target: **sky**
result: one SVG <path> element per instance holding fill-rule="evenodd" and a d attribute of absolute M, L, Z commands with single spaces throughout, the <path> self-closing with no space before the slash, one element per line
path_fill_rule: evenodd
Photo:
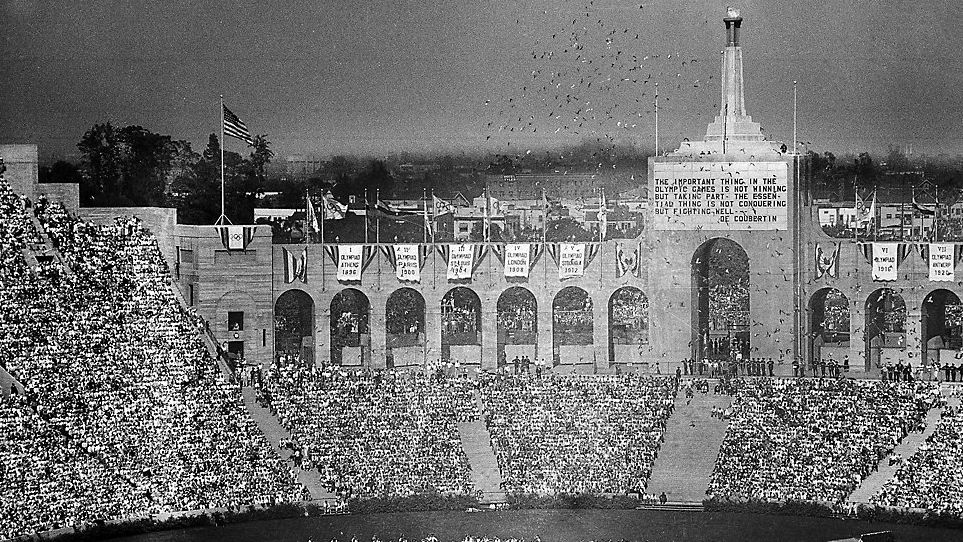
<path fill-rule="evenodd" d="M 724 45 L 724 0 L 638 0 L 364 0 L 225 2 L 212 0 L 116 1 L 0 0 L 0 143 L 38 143 L 42 160 L 72 155 L 82 134 L 95 123 L 134 124 L 190 142 L 201 151 L 209 134 L 219 130 L 218 95 L 255 133 L 266 134 L 279 156 L 490 151 L 526 153 L 584 140 L 653 147 L 655 84 L 659 84 L 659 137 L 663 147 L 674 147 L 684 138 L 699 139 L 718 110 L 720 53 Z M 818 152 L 884 152 L 890 145 L 926 154 L 963 153 L 963 22 L 956 1 L 898 2 L 894 0 L 748 0 L 730 4 L 741 9 L 747 111 L 771 139 L 792 143 L 792 81 L 798 81 L 797 139 Z M 228 141 L 227 149 L 243 151 L 240 141 Z"/>

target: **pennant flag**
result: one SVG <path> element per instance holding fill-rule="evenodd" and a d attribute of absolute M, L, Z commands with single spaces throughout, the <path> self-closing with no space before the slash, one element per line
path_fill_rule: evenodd
<path fill-rule="evenodd" d="M 403 210 L 393 205 L 387 203 L 379 199 L 376 203 L 376 209 L 387 215 L 394 216 L 414 216 L 422 213 L 416 210 Z"/>
<path fill-rule="evenodd" d="M 420 264 L 419 245 L 411 244 L 404 244 L 400 245 L 392 245 L 394 256 L 394 260 L 393 265 L 395 269 L 396 276 L 399 281 L 420 282 L 420 272 L 421 268 Z"/>
<path fill-rule="evenodd" d="M 599 222 L 600 234 L 601 241 L 606 238 L 607 230 L 607 210 L 604 193 L 604 190 L 600 191 L 599 210 L 597 214 L 597 218 Z"/>
<path fill-rule="evenodd" d="M 561 243 L 559 250 L 559 279 L 562 280 L 583 276 L 585 267 L 585 258 L 586 246 L 582 243 Z"/>
<path fill-rule="evenodd" d="M 905 259 L 912 251 L 912 245 L 907 243 L 899 243 L 897 250 L 897 264 L 901 266 Z"/>
<path fill-rule="evenodd" d="M 446 244 L 441 244 L 439 245 L 435 245 L 438 253 L 442 256 L 444 262 L 447 265 L 449 261 L 450 245 Z"/>
<path fill-rule="evenodd" d="M 873 245 L 872 243 L 859 243 L 859 247 L 864 258 L 867 263 L 872 263 Z"/>
<path fill-rule="evenodd" d="M 327 220 L 338 220 L 346 218 L 347 206 L 339 202 L 328 192 L 322 196 L 322 219 Z"/>
<path fill-rule="evenodd" d="M 858 227 L 869 226 L 875 217 L 876 201 L 876 191 L 874 191 L 871 203 L 868 207 L 865 205 L 865 201 L 856 194 L 856 223 Z"/>
<path fill-rule="evenodd" d="M 916 198 L 915 189 L 912 196 L 912 203 L 914 210 L 920 213 L 921 216 L 935 216 L 937 209 L 938 204 L 936 203 L 925 204 L 919 203 Z"/>
<path fill-rule="evenodd" d="M 560 243 L 548 243 L 547 250 L 553 261 L 557 267 L 559 264 L 559 257 Z"/>
<path fill-rule="evenodd" d="M 246 250 L 246 248 L 253 239 L 256 226 L 217 226 L 222 244 L 226 250 Z"/>
<path fill-rule="evenodd" d="M 254 146 L 254 141 L 246 125 L 232 112 L 225 106 L 223 106 L 223 125 L 224 135 L 236 138 L 246 142 L 249 145 Z"/>
<path fill-rule="evenodd" d="M 432 239 L 434 238 L 431 222 L 429 219 L 428 206 L 426 201 L 423 208 L 423 220 L 425 231 L 425 240 Z"/>
<path fill-rule="evenodd" d="M 299 279 L 303 283 L 307 283 L 307 251 L 305 246 L 302 250 L 300 257 L 282 247 L 284 259 L 284 269 L 285 283 L 290 284 Z"/>
<path fill-rule="evenodd" d="M 620 241 L 615 244 L 616 276 L 619 278 L 627 274 L 637 278 L 641 276 L 640 256 L 641 244 L 635 247 L 631 251 L 627 250 L 623 243 Z"/>
<path fill-rule="evenodd" d="M 435 217 L 442 216 L 448 214 L 454 213 L 455 207 L 450 203 L 437 197 L 437 196 L 432 195 L 433 203 L 433 216 Z"/>
<path fill-rule="evenodd" d="M 454 280 L 471 279 L 474 266 L 474 259 L 475 253 L 474 246 L 470 244 L 454 244 L 449 246 L 448 257 L 447 280 Z"/>
<path fill-rule="evenodd" d="M 531 252 L 529 244 L 524 243 L 520 244 L 506 244 L 504 250 L 504 277 L 522 277 L 526 278 L 529 276 Z"/>
<path fill-rule="evenodd" d="M 339 245 L 337 264 L 337 281 L 349 281 L 360 282 L 362 277 L 364 254 L 364 245 Z"/>
<path fill-rule="evenodd" d="M 839 262 L 839 257 L 841 244 L 833 243 L 834 247 L 831 253 L 826 253 L 818 243 L 815 248 L 815 277 L 817 280 L 821 278 L 825 275 L 835 278 L 838 276 Z"/>
<path fill-rule="evenodd" d="M 873 280 L 880 281 L 890 281 L 897 280 L 898 274 L 897 265 L 897 243 L 872 243 L 873 259 L 873 270 L 872 272 Z"/>
<path fill-rule="evenodd" d="M 306 207 L 306 222 L 308 233 L 315 233 L 321 230 L 320 228 L 316 211 L 309 195 L 308 197 Z"/>
<path fill-rule="evenodd" d="M 954 252 L 955 246 L 949 243 L 934 243 L 928 245 L 929 259 L 929 281 L 942 281 L 955 282 L 955 263 L 956 261 Z"/>
<path fill-rule="evenodd" d="M 585 258 L 584 267 L 587 268 L 598 254 L 599 254 L 603 245 L 602 243 L 587 243 L 585 251 Z"/>

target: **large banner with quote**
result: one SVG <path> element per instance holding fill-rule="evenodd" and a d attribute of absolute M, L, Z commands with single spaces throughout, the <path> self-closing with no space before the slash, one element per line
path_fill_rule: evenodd
<path fill-rule="evenodd" d="M 738 231 L 763 230 L 787 230 L 788 206 L 788 164 L 784 162 L 745 162 L 655 162 L 652 198 L 653 223 L 656 230 L 715 230 Z"/>

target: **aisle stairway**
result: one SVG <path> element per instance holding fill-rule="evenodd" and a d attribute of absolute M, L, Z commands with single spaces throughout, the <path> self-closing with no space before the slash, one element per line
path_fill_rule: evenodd
<path fill-rule="evenodd" d="M 929 410 L 926 416 L 926 426 L 923 432 L 910 432 L 896 447 L 893 452 L 885 457 L 879 462 L 877 470 L 864 479 L 860 485 L 847 499 L 847 503 L 853 504 L 858 503 L 868 503 L 873 495 L 881 489 L 883 485 L 893 477 L 899 468 L 898 464 L 889 465 L 889 458 L 898 453 L 904 461 L 914 454 L 919 447 L 935 430 L 943 410 L 939 408 L 934 408 Z M 958 406 L 960 401 L 957 397 L 948 401 L 949 406 Z"/>
<path fill-rule="evenodd" d="M 306 470 L 298 470 L 291 459 L 293 452 L 280 446 L 281 440 L 288 440 L 292 435 L 284 428 L 271 410 L 262 406 L 256 401 L 254 388 L 250 387 L 243 387 L 242 393 L 245 406 L 277 455 L 287 463 L 289 468 L 298 472 L 298 479 L 309 491 L 312 499 L 329 501 L 333 503 L 337 500 L 337 496 L 323 487 L 319 474 L 316 469 Z"/>
<path fill-rule="evenodd" d="M 458 428 L 459 436 L 464 450 L 467 456 L 471 470 L 471 479 L 476 490 L 481 491 L 480 503 L 484 504 L 501 503 L 506 502 L 506 496 L 501 487 L 502 480 L 495 455 L 491 445 L 491 436 L 482 418 L 482 408 L 480 396 L 476 393 L 476 402 L 478 406 L 479 420 L 468 422 L 458 422 Z"/>
<path fill-rule="evenodd" d="M 726 431 L 727 423 L 710 415 L 712 407 L 727 408 L 731 402 L 731 397 L 696 392 L 689 404 L 682 391 L 676 398 L 674 414 L 668 420 L 663 443 L 653 467 L 653 471 L 646 488 L 646 493 L 657 495 L 664 492 L 671 503 L 701 503 L 704 499 L 710 476 Z"/>

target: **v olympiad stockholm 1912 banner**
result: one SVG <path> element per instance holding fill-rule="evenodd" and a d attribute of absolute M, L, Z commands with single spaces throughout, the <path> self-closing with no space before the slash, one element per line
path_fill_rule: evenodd
<path fill-rule="evenodd" d="M 655 162 L 654 167 L 654 181 L 652 198 L 654 225 L 656 230 L 786 230 L 788 202 L 788 163 L 781 162 Z"/>

